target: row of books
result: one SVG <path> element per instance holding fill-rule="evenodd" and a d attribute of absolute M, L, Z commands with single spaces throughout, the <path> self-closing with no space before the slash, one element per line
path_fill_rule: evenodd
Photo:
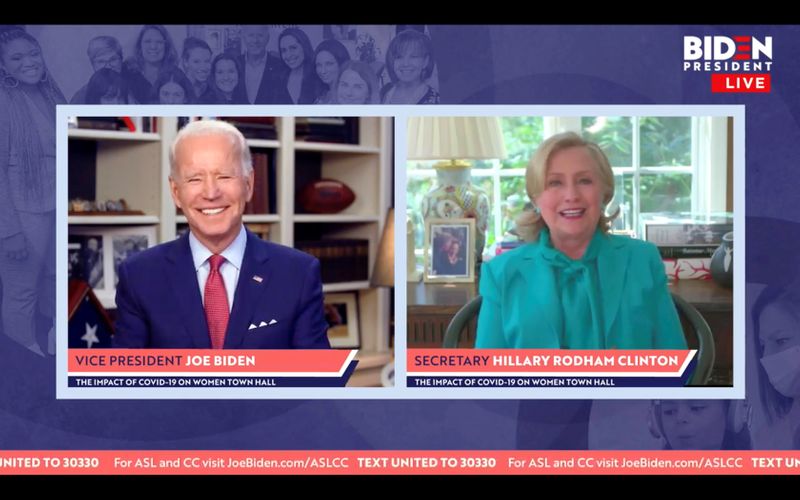
<path fill-rule="evenodd" d="M 262 214 L 275 213 L 275 194 L 274 190 L 276 181 L 274 168 L 270 169 L 270 152 L 252 152 L 252 159 L 254 174 L 254 178 L 253 195 L 251 201 L 246 204 L 244 214 Z"/>
<path fill-rule="evenodd" d="M 365 239 L 326 239 L 324 240 L 313 240 L 299 241 L 295 242 L 295 248 L 318 258 L 320 262 L 322 283 L 333 283 L 368 280 L 369 274 L 369 241 Z"/>
<path fill-rule="evenodd" d="M 359 144 L 359 119 L 355 117 L 297 117 L 295 121 L 295 139 L 300 141 L 340 143 L 349 144 Z M 108 130 L 138 132 L 158 132 L 158 120 L 154 117 L 78 117 L 70 121 L 71 128 L 99 130 Z M 210 117 L 228 122 L 237 127 L 247 139 L 278 140 L 278 135 L 275 117 Z M 179 130 L 195 117 L 179 117 L 178 122 Z"/>
<path fill-rule="evenodd" d="M 274 117 L 216 117 L 220 120 L 225 121 L 233 125 L 248 139 L 277 140 L 278 136 L 276 124 Z"/>
<path fill-rule="evenodd" d="M 642 215 L 641 233 L 644 239 L 657 245 L 663 261 L 666 273 L 672 280 L 697 279 L 706 280 L 711 278 L 710 265 L 712 256 L 722 243 L 724 235 L 733 231 L 733 214 L 729 212 L 719 212 L 708 214 L 678 213 L 646 214 Z"/>
<path fill-rule="evenodd" d="M 132 132 L 154 133 L 158 132 L 158 121 L 157 117 L 126 116 L 124 117 L 79 117 L 70 119 L 70 128 L 94 130 L 108 130 Z"/>
<path fill-rule="evenodd" d="M 704 216 L 680 213 L 672 214 L 643 214 L 640 233 L 644 239 L 653 243 L 660 247 L 700 247 L 719 246 L 722 242 L 722 237 L 727 233 L 733 231 L 733 213 L 723 212 Z"/>
<path fill-rule="evenodd" d="M 349 144 L 359 144 L 359 119 L 355 117 L 297 117 L 295 121 L 295 139 L 300 141 L 340 143 Z M 221 116 L 208 118 L 214 118 L 228 122 L 237 127 L 247 139 L 255 139 L 274 140 L 278 139 L 277 127 L 275 117 L 257 117 L 243 116 L 235 117 Z M 178 121 L 180 129 L 193 118 L 187 117 L 180 117 Z"/>
<path fill-rule="evenodd" d="M 354 144 L 359 144 L 359 119 L 355 117 L 299 117 L 295 119 L 295 139 L 300 141 L 315 142 L 324 142 Z"/>

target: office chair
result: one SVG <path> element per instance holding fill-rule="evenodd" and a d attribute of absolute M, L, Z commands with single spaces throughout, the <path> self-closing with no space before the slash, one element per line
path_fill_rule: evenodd
<path fill-rule="evenodd" d="M 715 359 L 715 346 L 712 332 L 708 324 L 697 309 L 678 295 L 672 293 L 672 298 L 680 315 L 686 319 L 691 327 L 691 332 L 697 340 L 698 346 L 697 362 L 695 370 L 686 385 L 705 385 L 710 378 Z M 482 300 L 482 296 L 476 296 L 456 313 L 446 329 L 442 347 L 447 348 L 457 348 L 461 332 L 471 319 L 478 315 Z"/>

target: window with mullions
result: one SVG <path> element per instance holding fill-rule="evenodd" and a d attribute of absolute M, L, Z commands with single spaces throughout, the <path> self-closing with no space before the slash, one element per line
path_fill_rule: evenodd
<path fill-rule="evenodd" d="M 727 198 L 727 117 L 590 116 L 584 117 L 535 117 L 502 117 L 501 121 L 508 157 L 502 160 L 474 161 L 471 181 L 486 191 L 490 201 L 490 219 L 487 233 L 485 254 L 494 254 L 494 243 L 514 237 L 510 233 L 516 217 L 529 201 L 525 189 L 525 169 L 534 151 L 545 138 L 558 132 L 569 130 L 576 131 L 588 140 L 598 143 L 608 156 L 615 174 L 616 193 L 609 209 L 621 209 L 614 225 L 615 229 L 637 231 L 642 214 L 681 212 L 707 213 L 726 210 L 729 205 Z M 415 246 L 418 260 L 421 264 L 424 228 L 418 208 L 422 198 L 436 183 L 436 174 L 431 162 L 408 162 L 408 214 L 415 220 Z"/>

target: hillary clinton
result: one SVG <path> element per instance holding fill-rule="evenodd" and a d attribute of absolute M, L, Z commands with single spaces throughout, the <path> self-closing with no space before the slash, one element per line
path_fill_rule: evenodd
<path fill-rule="evenodd" d="M 529 243 L 497 257 L 483 265 L 479 288 L 483 300 L 478 322 L 476 348 L 643 349 L 684 349 L 686 344 L 678 316 L 667 287 L 667 278 L 657 247 L 648 242 L 607 233 L 612 217 L 605 216 L 605 209 L 614 194 L 614 176 L 607 157 L 597 145 L 586 141 L 576 134 L 569 132 L 556 135 L 545 141 L 534 155 L 526 171 L 526 188 L 535 210 L 524 214 L 517 225 Z"/>

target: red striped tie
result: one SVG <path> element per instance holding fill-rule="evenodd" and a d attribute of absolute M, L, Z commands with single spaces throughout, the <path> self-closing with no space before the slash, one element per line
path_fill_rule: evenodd
<path fill-rule="evenodd" d="M 204 300 L 205 313 L 208 325 L 212 348 L 217 349 L 223 348 L 229 315 L 228 301 L 224 282 L 219 271 L 220 267 L 226 259 L 220 255 L 215 254 L 209 258 L 210 268 L 210 272 L 205 285 Z"/>

